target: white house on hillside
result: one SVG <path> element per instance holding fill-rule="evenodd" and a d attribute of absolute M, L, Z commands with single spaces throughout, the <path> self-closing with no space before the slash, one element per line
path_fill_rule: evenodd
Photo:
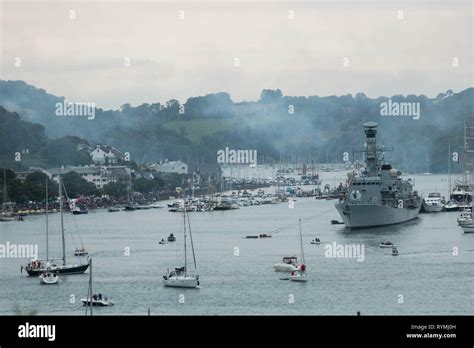
<path fill-rule="evenodd" d="M 117 164 L 119 160 L 123 158 L 123 153 L 113 147 L 106 145 L 99 144 L 95 146 L 97 147 L 89 153 L 91 157 L 93 162 L 96 164 L 106 165 Z"/>

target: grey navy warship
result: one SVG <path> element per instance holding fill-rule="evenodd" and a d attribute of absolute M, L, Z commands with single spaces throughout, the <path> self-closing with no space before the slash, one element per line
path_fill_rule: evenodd
<path fill-rule="evenodd" d="M 402 180 L 401 172 L 395 169 L 389 164 L 384 163 L 381 157 L 382 149 L 377 148 L 376 139 L 377 123 L 367 121 L 364 125 L 366 137 L 365 158 L 365 166 L 359 174 L 350 173 L 347 193 L 337 202 L 336 207 L 346 226 L 350 228 L 364 228 L 396 224 L 401 223 L 417 218 L 423 200 L 413 188 L 411 180 Z"/>

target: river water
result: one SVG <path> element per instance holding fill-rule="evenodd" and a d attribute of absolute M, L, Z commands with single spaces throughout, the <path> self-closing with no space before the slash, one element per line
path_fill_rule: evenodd
<path fill-rule="evenodd" d="M 332 201 L 298 198 L 292 209 L 286 204 L 245 207 L 238 210 L 201 213 L 190 213 L 197 263 L 201 281 L 201 289 L 179 289 L 162 287 L 162 275 L 167 268 L 183 264 L 182 214 L 168 212 L 166 208 L 140 211 L 111 213 L 101 210 L 79 216 L 65 215 L 68 256 L 72 262 L 74 246 L 79 244 L 78 231 L 93 260 L 94 292 L 101 292 L 114 300 L 116 306 L 96 309 L 94 315 L 146 314 L 149 308 L 151 315 L 166 314 L 216 315 L 247 314 L 296 314 L 355 315 L 359 310 L 362 315 L 377 314 L 474 314 L 474 234 L 463 234 L 456 222 L 457 213 L 421 214 L 417 220 L 402 225 L 349 232 L 343 225 L 330 225 L 330 219 L 340 219 Z M 84 315 L 84 309 L 78 299 L 87 295 L 89 275 L 60 276 L 60 284 L 53 286 L 40 285 L 39 280 L 20 273 L 20 265 L 28 263 L 28 259 L 0 258 L 0 314 L 58 314 Z M 23 222 L 0 223 L 0 243 L 38 244 L 40 258 L 44 258 L 45 236 L 45 216 L 30 216 Z M 302 224 L 303 241 L 309 282 L 303 284 L 279 279 L 286 274 L 274 272 L 273 265 L 286 255 L 300 255 L 298 218 L 307 219 Z M 333 242 L 340 244 L 356 244 L 364 247 L 364 260 L 358 262 L 356 258 L 331 258 L 325 256 L 325 244 Z M 423 194 L 436 190 L 447 196 L 447 177 L 440 175 L 414 176 L 416 189 Z M 50 214 L 50 254 L 60 257 L 59 214 Z M 323 184 L 337 185 L 345 176 L 340 173 L 322 173 Z M 397 245 L 400 253 L 398 257 L 390 256 L 390 249 L 378 248 L 381 240 L 389 240 Z M 272 232 L 284 226 L 292 226 L 266 239 L 245 239 L 246 235 Z M 158 241 L 172 232 L 179 238 L 175 244 L 159 245 Z M 310 245 L 310 239 L 321 238 L 322 245 Z"/>

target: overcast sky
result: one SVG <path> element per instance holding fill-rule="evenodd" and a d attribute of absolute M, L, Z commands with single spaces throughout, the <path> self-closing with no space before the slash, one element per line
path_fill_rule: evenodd
<path fill-rule="evenodd" d="M 59 3 L 55 2 L 7 2 L 2 3 L 1 79 L 21 80 L 74 102 L 94 102 L 102 108 L 116 108 L 125 103 L 136 105 L 143 103 L 164 102 L 173 98 L 184 102 L 188 97 L 223 91 L 228 92 L 234 101 L 257 100 L 263 88 L 280 88 L 285 95 L 338 95 L 363 92 L 372 97 L 399 94 L 423 94 L 433 97 L 449 88 L 458 91 L 473 86 L 473 8 L 470 2 L 438 4 L 434 3 L 402 4 L 366 2 L 355 4 L 350 2 L 298 3 L 230 3 L 199 2 L 195 3 L 147 2 L 140 3 L 96 1 Z M 21 67 L 14 66 L 16 57 L 21 59 Z M 130 67 L 124 65 L 127 56 L 130 60 Z M 453 67 L 453 58 L 458 60 L 458 67 Z M 343 66 L 346 57 L 350 66 Z M 238 58 L 240 66 L 233 66 Z M 76 17 L 71 19 L 71 9 Z"/>

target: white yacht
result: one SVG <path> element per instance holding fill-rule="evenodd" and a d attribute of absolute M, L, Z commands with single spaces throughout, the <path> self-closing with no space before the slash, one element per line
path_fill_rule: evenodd
<path fill-rule="evenodd" d="M 282 262 L 275 264 L 274 267 L 275 271 L 280 272 L 292 272 L 298 270 L 297 257 L 293 256 L 288 256 L 290 257 L 283 257 Z"/>
<path fill-rule="evenodd" d="M 457 205 L 459 210 L 471 208 L 472 206 L 472 185 L 467 183 L 467 178 L 463 182 L 457 183 L 455 187 L 452 191 L 450 195 L 450 200 Z"/>
<path fill-rule="evenodd" d="M 441 196 L 439 192 L 431 192 L 433 193 L 429 193 L 428 197 L 425 197 L 423 201 L 423 207 L 424 211 L 428 213 L 435 212 L 440 212 L 443 210 L 445 203 L 445 199 Z"/>

